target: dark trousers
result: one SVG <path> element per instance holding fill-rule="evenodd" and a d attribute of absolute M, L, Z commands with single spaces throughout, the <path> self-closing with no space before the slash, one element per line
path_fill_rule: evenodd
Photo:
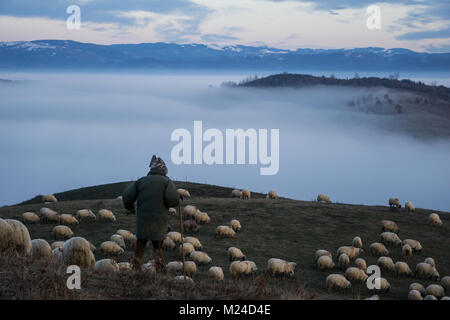
<path fill-rule="evenodd" d="M 135 253 L 134 262 L 133 260 L 133 265 L 135 269 L 139 269 L 143 263 L 143 260 L 148 240 L 144 239 L 137 239 Z M 156 266 L 157 268 L 162 266 L 164 267 L 162 246 L 163 240 L 152 240 L 153 251 L 154 251 L 156 258 L 155 256 Z"/>

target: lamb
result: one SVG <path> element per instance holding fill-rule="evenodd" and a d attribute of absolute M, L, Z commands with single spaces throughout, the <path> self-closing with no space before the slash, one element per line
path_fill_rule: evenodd
<path fill-rule="evenodd" d="M 40 259 L 46 260 L 50 260 L 52 257 L 52 250 L 50 246 L 46 240 L 42 239 L 35 239 L 31 241 L 31 248 L 32 246 L 31 252 L 31 256 L 33 260 Z"/>
<path fill-rule="evenodd" d="M 40 209 L 41 218 L 42 222 L 47 223 L 59 223 L 59 214 L 51 209 L 45 207 Z"/>
<path fill-rule="evenodd" d="M 194 251 L 190 253 L 190 259 L 191 259 L 198 264 L 207 264 L 211 263 L 212 259 L 204 252 L 200 251 Z"/>
<path fill-rule="evenodd" d="M 13 247 L 15 252 L 21 255 L 28 255 L 31 253 L 32 247 L 30 235 L 28 230 L 26 226 L 17 220 L 11 219 L 5 219 L 4 221 L 9 224 L 12 230 L 11 239 L 10 237 L 11 243 L 11 247 Z"/>
<path fill-rule="evenodd" d="M 403 245 L 402 250 L 402 255 L 406 258 L 408 258 L 413 255 L 412 254 L 413 251 L 410 245 L 407 244 Z"/>
<path fill-rule="evenodd" d="M 445 296 L 444 288 L 440 285 L 436 284 L 429 284 L 431 285 L 427 286 L 425 291 L 426 293 L 426 295 L 431 295 L 439 299 Z"/>
<path fill-rule="evenodd" d="M 53 250 L 57 248 L 62 248 L 64 244 L 64 241 L 54 241 L 51 245 L 51 249 Z"/>
<path fill-rule="evenodd" d="M 199 210 L 194 206 L 190 205 L 186 205 L 183 210 L 183 213 L 186 219 L 191 219 L 189 218 L 195 219 L 195 215 Z"/>
<path fill-rule="evenodd" d="M 323 255 L 322 257 L 321 255 L 317 261 L 317 267 L 319 271 L 321 271 L 334 268 L 335 265 L 331 257 L 327 256 L 328 255 Z"/>
<path fill-rule="evenodd" d="M 236 197 L 241 198 L 242 196 L 242 191 L 237 189 L 233 189 L 235 190 L 232 190 L 231 195 L 232 197 Z"/>
<path fill-rule="evenodd" d="M 223 281 L 224 279 L 224 275 L 223 270 L 221 267 L 215 266 L 213 266 L 209 268 L 208 273 L 208 277 L 213 280 L 216 281 Z"/>
<path fill-rule="evenodd" d="M 195 221 L 199 224 L 206 224 L 210 223 L 211 219 L 210 218 L 206 212 L 202 212 L 198 210 L 196 214 L 195 215 Z"/>
<path fill-rule="evenodd" d="M 345 276 L 350 282 L 355 281 L 361 282 L 364 283 L 367 279 L 368 277 L 364 271 L 358 268 L 354 267 L 348 267 L 345 272 Z"/>
<path fill-rule="evenodd" d="M 429 257 L 425 259 L 424 262 L 429 264 L 433 266 L 434 267 L 436 267 L 436 264 L 433 258 Z"/>
<path fill-rule="evenodd" d="M 357 258 L 354 263 L 355 263 L 355 266 L 360 269 L 364 271 L 367 270 L 367 265 L 365 260 L 361 258 Z"/>
<path fill-rule="evenodd" d="M 347 254 L 343 253 L 341 255 L 340 253 L 338 260 L 338 264 L 341 269 L 346 269 L 349 265 L 350 263 L 350 259 Z"/>
<path fill-rule="evenodd" d="M 120 229 L 116 231 L 116 235 L 117 234 L 123 237 L 124 241 L 133 247 L 137 246 L 136 245 L 137 238 L 136 237 L 133 233 L 127 230 L 121 229 Z M 181 238 L 181 233 L 180 236 Z"/>
<path fill-rule="evenodd" d="M 186 276 L 187 275 L 191 277 L 197 272 L 197 267 L 195 262 L 191 261 L 185 261 L 185 266 L 184 264 Z"/>
<path fill-rule="evenodd" d="M 110 237 L 110 241 L 112 241 L 118 244 L 121 248 L 125 249 L 126 247 L 124 239 L 121 235 L 115 234 Z"/>
<path fill-rule="evenodd" d="M 98 211 L 98 221 L 101 222 L 114 222 L 116 221 L 116 217 L 114 215 L 112 211 L 106 209 L 102 209 Z"/>
<path fill-rule="evenodd" d="M 187 220 L 183 222 L 183 228 L 184 232 L 199 232 L 199 227 L 195 220 Z"/>
<path fill-rule="evenodd" d="M 395 266 L 392 259 L 390 257 L 382 256 L 377 260 L 377 264 L 381 269 L 389 271 L 395 271 Z"/>
<path fill-rule="evenodd" d="M 410 245 L 414 253 L 415 252 L 420 252 L 424 249 L 423 248 L 419 241 L 411 239 L 404 239 L 402 243 L 403 245 L 407 244 Z"/>
<path fill-rule="evenodd" d="M 64 214 L 60 215 L 60 222 L 58 223 L 65 225 L 75 225 L 79 224 L 78 220 L 73 216 L 69 214 Z"/>
<path fill-rule="evenodd" d="M 169 208 L 168 210 L 168 214 L 171 215 L 176 215 L 176 209 L 174 208 Z"/>
<path fill-rule="evenodd" d="M 411 283 L 409 287 L 409 291 L 414 290 L 418 291 L 421 295 L 425 295 L 425 289 L 423 285 L 419 283 L 415 282 L 416 283 Z"/>
<path fill-rule="evenodd" d="M 38 215 L 36 213 L 32 212 L 26 212 L 22 214 L 22 221 L 25 223 L 33 224 L 34 223 L 39 223 L 40 219 Z"/>
<path fill-rule="evenodd" d="M 58 201 L 56 197 L 52 194 L 46 194 L 48 195 L 43 195 L 41 198 L 42 202 L 47 203 L 51 203 L 49 202 L 53 203 Z"/>
<path fill-rule="evenodd" d="M 116 242 L 110 241 L 106 241 L 100 244 L 100 252 L 103 254 L 105 254 L 120 255 L 124 253 L 124 249 L 119 246 Z"/>
<path fill-rule="evenodd" d="M 55 239 L 67 239 L 72 237 L 74 233 L 73 232 L 68 226 L 60 225 L 58 225 L 54 227 L 52 231 L 52 234 Z"/>
<path fill-rule="evenodd" d="M 340 254 L 344 253 L 351 259 L 353 259 L 360 255 L 364 250 L 362 248 L 358 248 L 351 246 L 340 246 L 342 247 L 338 248 L 336 256 L 340 256 Z"/>
<path fill-rule="evenodd" d="M 196 250 L 200 250 L 202 249 L 202 245 L 200 241 L 197 238 L 193 237 L 185 237 L 184 240 L 185 243 L 189 243 L 193 245 L 195 249 Z"/>
<path fill-rule="evenodd" d="M 416 290 L 410 290 L 408 294 L 408 300 L 423 300 L 422 296 L 420 292 Z"/>
<path fill-rule="evenodd" d="M 270 199 L 278 199 L 278 195 L 274 190 L 270 190 L 267 195 L 267 198 Z"/>
<path fill-rule="evenodd" d="M 227 251 L 228 251 L 229 260 L 232 261 L 237 260 L 241 260 L 241 261 L 246 259 L 244 254 L 243 253 L 239 248 L 233 247 L 229 247 Z"/>
<path fill-rule="evenodd" d="M 404 275 L 407 276 L 412 276 L 413 273 L 412 272 L 408 264 L 404 262 L 398 261 L 395 264 L 395 272 L 397 277 L 400 276 Z"/>
<path fill-rule="evenodd" d="M 119 264 L 118 262 L 119 271 L 123 272 L 124 271 L 128 271 L 132 270 L 132 264 L 128 262 L 120 262 Z"/>
<path fill-rule="evenodd" d="M 381 231 L 384 232 L 389 231 L 387 232 L 392 232 L 398 234 L 399 234 L 399 228 L 397 224 L 393 221 L 387 220 L 382 220 L 381 223 L 382 224 Z"/>
<path fill-rule="evenodd" d="M 389 207 L 392 208 L 397 208 L 397 209 L 401 208 L 401 206 L 400 202 L 398 198 L 389 198 Z"/>
<path fill-rule="evenodd" d="M 356 248 L 362 248 L 363 244 L 362 246 L 362 239 L 358 236 L 357 236 L 353 238 L 352 242 L 352 246 Z"/>
<path fill-rule="evenodd" d="M 177 191 L 179 195 L 182 200 L 186 199 L 190 199 L 191 197 L 190 193 L 185 189 L 180 188 L 178 189 L 177 190 Z"/>
<path fill-rule="evenodd" d="M 317 202 L 321 202 L 330 203 L 328 204 L 332 203 L 329 196 L 324 194 L 319 194 L 317 197 Z"/>
<path fill-rule="evenodd" d="M 77 265 L 82 268 L 93 268 L 95 263 L 95 257 L 92 251 L 91 251 L 89 242 L 85 238 L 81 237 L 73 237 L 66 241 L 62 247 L 63 253 L 63 260 L 66 265 Z"/>
<path fill-rule="evenodd" d="M 79 222 L 89 221 L 88 222 L 96 221 L 97 217 L 96 216 L 91 210 L 87 209 L 81 209 L 76 212 L 76 217 Z"/>
<path fill-rule="evenodd" d="M 380 234 L 380 242 L 388 246 L 401 246 L 402 244 L 402 242 L 396 233 L 390 232 L 384 232 Z"/>
<path fill-rule="evenodd" d="M 415 207 L 414 206 L 411 202 L 406 202 L 405 204 L 405 208 L 407 212 L 413 212 L 415 211 Z"/>
<path fill-rule="evenodd" d="M 389 254 L 389 252 L 384 245 L 384 244 L 376 242 L 370 245 L 370 251 L 372 256 L 388 256 Z"/>
<path fill-rule="evenodd" d="M 340 290 L 348 289 L 351 287 L 351 283 L 344 276 L 340 274 L 331 274 L 327 276 L 326 281 L 326 287 L 329 292 L 331 289 Z"/>
<path fill-rule="evenodd" d="M 172 274 L 179 274 L 183 272 L 183 263 L 180 261 L 171 261 L 173 262 L 169 262 L 166 266 L 167 271 Z"/>
<path fill-rule="evenodd" d="M 176 245 L 174 241 L 168 237 L 167 236 L 164 240 L 162 245 L 164 250 L 168 251 L 169 250 L 173 251 L 174 250 L 176 249 Z"/>
<path fill-rule="evenodd" d="M 250 199 L 251 197 L 251 192 L 247 189 L 243 189 L 245 190 L 242 190 L 241 198 L 244 199 Z"/>
<path fill-rule="evenodd" d="M 182 245 L 180 245 L 179 250 L 181 256 L 184 256 L 189 255 L 195 250 L 194 246 L 190 243 L 185 243 Z"/>
<path fill-rule="evenodd" d="M 441 285 L 446 289 L 449 294 L 450 292 L 450 276 L 446 276 L 441 279 Z"/>
<path fill-rule="evenodd" d="M 297 264 L 294 262 L 289 262 L 282 259 L 274 258 L 272 258 L 268 260 L 267 269 L 267 271 L 273 275 L 279 274 L 292 276 L 294 275 L 294 271 Z"/>
<path fill-rule="evenodd" d="M 233 230 L 237 232 L 238 231 L 240 231 L 242 227 L 241 226 L 241 225 L 239 221 L 235 219 L 233 219 L 232 221 L 231 219 L 230 225 Z"/>
<path fill-rule="evenodd" d="M 431 213 L 428 218 L 429 224 L 436 226 L 442 226 L 443 223 L 442 222 L 438 214 L 434 213 Z"/>
<path fill-rule="evenodd" d="M 114 259 L 108 259 L 110 258 L 106 259 L 102 259 L 96 262 L 94 266 L 94 271 L 100 273 L 106 273 L 106 274 L 118 272 L 120 271 L 120 267 Z"/>
<path fill-rule="evenodd" d="M 440 277 L 440 276 L 436 269 L 431 265 L 427 263 L 421 262 L 416 265 L 416 267 L 414 275 L 419 278 L 424 279 L 429 279 L 435 281 L 439 281 Z"/>
<path fill-rule="evenodd" d="M 218 226 L 216 229 L 216 236 L 227 237 L 233 237 L 235 236 L 235 232 L 232 228 L 228 226 L 225 226 L 221 225 L 223 226 Z"/>
<path fill-rule="evenodd" d="M 323 249 L 318 249 L 320 250 L 316 250 L 315 255 L 315 260 L 316 262 L 318 258 L 324 255 L 329 256 L 331 258 L 332 258 L 332 254 L 328 251 Z"/>
<path fill-rule="evenodd" d="M 167 237 L 169 238 L 176 243 L 180 243 L 182 242 L 182 238 L 181 233 L 173 231 L 169 232 L 168 231 Z"/>

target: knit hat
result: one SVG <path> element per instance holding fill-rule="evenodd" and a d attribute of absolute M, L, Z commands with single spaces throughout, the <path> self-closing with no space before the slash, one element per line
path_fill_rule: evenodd
<path fill-rule="evenodd" d="M 149 167 L 151 168 L 150 171 L 152 173 L 158 173 L 163 175 L 167 175 L 168 171 L 165 163 L 160 157 L 156 157 L 154 154 L 150 162 Z"/>

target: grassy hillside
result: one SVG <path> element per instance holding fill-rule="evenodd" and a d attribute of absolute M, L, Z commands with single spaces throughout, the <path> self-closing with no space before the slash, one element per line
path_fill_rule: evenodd
<path fill-rule="evenodd" d="M 450 275 L 450 252 L 447 247 L 450 242 L 450 213 L 438 212 L 444 224 L 441 228 L 427 225 L 427 217 L 431 210 L 417 209 L 415 213 L 407 213 L 402 209 L 395 212 L 384 206 L 370 206 L 339 204 L 323 204 L 285 199 L 276 200 L 256 199 L 245 200 L 230 198 L 230 189 L 206 185 L 177 183 L 177 187 L 187 187 L 194 198 L 182 204 L 193 204 L 209 214 L 211 218 L 211 224 L 201 226 L 199 233 L 194 234 L 203 243 L 203 250 L 211 256 L 213 265 L 221 266 L 225 270 L 226 284 L 214 290 L 205 291 L 198 297 L 221 298 L 228 298 L 224 292 L 238 284 L 247 283 L 254 286 L 255 281 L 264 281 L 264 285 L 270 288 L 271 298 L 364 298 L 372 294 L 365 286 L 356 284 L 350 291 L 342 293 L 327 293 L 325 286 L 325 278 L 330 273 L 343 273 L 339 269 L 323 272 L 317 271 L 314 264 L 314 251 L 321 248 L 331 251 L 334 257 L 337 247 L 344 245 L 350 245 L 353 237 L 358 235 L 362 238 L 364 248 L 368 249 L 369 244 L 379 240 L 380 220 L 387 219 L 396 221 L 400 228 L 400 239 L 410 238 L 419 240 L 425 248 L 423 252 L 415 255 L 407 261 L 411 268 L 428 257 L 434 257 L 441 276 Z M 77 209 L 90 208 L 95 212 L 102 208 L 112 209 L 118 220 L 114 223 L 101 223 L 81 224 L 72 228 L 76 236 L 84 236 L 98 247 L 102 241 L 106 241 L 118 229 L 127 229 L 135 233 L 135 216 L 125 216 L 121 201 L 115 199 L 89 199 L 95 196 L 101 198 L 108 194 L 116 197 L 128 183 L 123 183 L 99 186 L 70 191 L 56 195 L 60 200 L 84 194 L 89 200 L 79 199 L 45 205 L 61 213 L 75 213 Z M 241 248 L 248 260 L 254 260 L 258 267 L 258 275 L 263 274 L 269 258 L 275 257 L 297 262 L 295 278 L 252 277 L 239 282 L 231 281 L 228 275 L 229 262 L 226 249 L 232 245 Z M 381 294 L 381 299 L 406 299 L 409 284 L 418 281 L 426 285 L 433 282 L 408 278 L 396 278 L 394 274 L 382 271 L 382 276 L 388 279 L 392 287 L 391 292 Z M 216 239 L 214 230 L 218 225 L 229 224 L 231 219 L 238 219 L 244 228 L 232 239 Z M 0 208 L 0 217 L 20 219 L 22 213 L 28 211 L 38 211 L 44 205 L 35 203 Z M 54 225 L 44 224 L 37 224 L 28 226 L 32 238 L 44 238 L 51 242 L 51 230 Z M 201 283 L 207 284 L 206 272 L 210 266 L 201 266 L 194 278 L 200 289 Z M 394 261 L 403 260 L 399 248 L 389 248 Z M 125 254 L 117 258 L 118 261 L 130 261 L 133 253 L 132 249 L 127 248 Z M 179 231 L 178 217 L 169 217 L 172 230 Z M 368 265 L 376 263 L 376 258 L 370 256 L 367 249 L 362 256 L 367 261 Z M 178 260 L 177 252 L 166 252 L 166 261 Z M 232 297 L 255 297 L 244 293 L 246 289 Z M 146 254 L 146 260 L 150 258 L 150 248 Z M 97 259 L 105 258 L 101 254 L 96 254 Z"/>

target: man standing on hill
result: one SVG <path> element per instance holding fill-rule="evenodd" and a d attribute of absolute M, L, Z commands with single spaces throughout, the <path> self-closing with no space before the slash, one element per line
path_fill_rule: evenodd
<path fill-rule="evenodd" d="M 179 195 L 173 182 L 166 176 L 168 171 L 164 161 L 160 158 L 153 155 L 149 167 L 151 168 L 147 176 L 141 178 L 127 188 L 123 193 L 123 202 L 127 215 L 135 213 L 134 203 L 137 199 L 137 208 L 136 231 L 137 240 L 135 252 L 135 256 L 133 260 L 133 268 L 140 269 L 143 261 L 146 246 L 148 241 L 152 241 L 153 249 L 156 255 L 155 259 L 157 271 L 163 271 L 165 268 L 163 260 L 162 244 L 163 240 L 166 236 L 168 224 L 168 211 L 169 207 L 176 207 L 179 202 Z"/>

